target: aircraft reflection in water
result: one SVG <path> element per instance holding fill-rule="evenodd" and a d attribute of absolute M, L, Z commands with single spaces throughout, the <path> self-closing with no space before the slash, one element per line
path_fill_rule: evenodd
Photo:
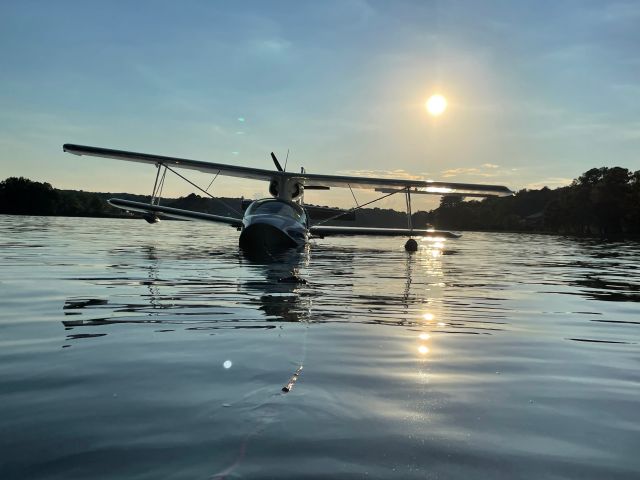
<path fill-rule="evenodd" d="M 309 281 L 301 270 L 312 268 L 308 249 L 290 249 L 274 254 L 261 255 L 227 254 L 234 265 L 260 273 L 260 279 L 248 278 L 212 279 L 200 276 L 171 280 L 161 279 L 159 262 L 171 260 L 165 252 L 159 253 L 154 245 L 144 246 L 144 257 L 148 260 L 145 278 L 104 276 L 93 281 L 109 287 L 117 285 L 145 286 L 147 292 L 134 298 L 145 301 L 114 302 L 100 298 L 69 298 L 64 307 L 67 316 L 81 315 L 89 311 L 103 314 L 88 320 L 70 320 L 65 322 L 67 327 L 116 323 L 195 323 L 203 320 L 190 320 L 195 316 L 221 313 L 221 329 L 229 312 L 224 308 L 230 303 L 236 303 L 238 295 L 249 297 L 248 304 L 258 303 L 258 309 L 264 312 L 269 320 L 328 322 L 345 320 L 354 323 L 374 323 L 408 325 L 415 324 L 415 306 L 425 301 L 419 294 L 411 291 L 413 270 L 418 268 L 432 275 L 442 275 L 436 258 L 442 244 L 429 242 L 423 255 L 404 254 L 404 288 L 395 295 L 386 288 L 382 288 L 379 296 L 360 293 L 359 282 L 353 279 L 358 257 L 367 256 L 375 257 L 380 251 L 364 251 L 358 248 L 332 247 L 330 252 L 316 251 L 316 264 L 322 264 L 329 253 L 340 258 L 340 270 L 325 272 L 332 278 L 324 278 L 322 282 Z M 199 261 L 208 253 L 197 249 L 184 249 L 177 258 L 185 261 L 191 258 Z M 315 302 L 313 319 L 311 308 L 313 297 L 332 299 L 326 306 L 323 302 Z M 347 299 L 333 300 L 336 293 L 342 294 L 348 292 Z M 394 317 L 388 318 L 389 308 L 395 305 L 400 309 L 393 309 Z M 219 252 L 209 252 L 216 260 L 220 260 Z M 120 250 L 113 253 L 120 256 L 124 253 Z M 110 268 L 121 268 L 116 264 Z"/>
<path fill-rule="evenodd" d="M 256 256 L 225 250 L 204 252 L 197 248 L 185 248 L 179 253 L 171 253 L 169 248 L 160 251 L 151 245 L 142 246 L 146 273 L 141 278 L 121 272 L 135 271 L 130 258 L 122 259 L 123 255 L 140 257 L 140 248 L 114 250 L 114 254 L 123 265 L 113 262 L 117 273 L 91 281 L 119 292 L 103 298 L 71 298 L 65 303 L 64 312 L 68 319 L 63 322 L 67 329 L 116 324 L 155 324 L 154 332 L 171 332 L 177 329 L 208 332 L 224 329 L 271 329 L 283 322 L 373 324 L 408 327 L 416 343 L 409 347 L 423 359 L 430 354 L 434 335 L 445 333 L 485 333 L 494 328 L 489 318 L 471 319 L 455 314 L 457 298 L 452 302 L 446 298 L 442 257 L 456 251 L 446 249 L 443 241 L 425 240 L 418 254 L 392 252 L 339 245 L 315 249 L 311 259 L 308 249 L 284 251 L 277 255 Z M 372 266 L 389 264 L 399 262 L 400 271 L 390 272 L 382 267 L 379 276 Z M 88 335 L 105 335 L 104 331 L 69 335 L 69 340 L 81 339 Z M 363 269 L 370 270 L 371 276 L 361 277 L 356 273 Z"/>
<path fill-rule="evenodd" d="M 310 293 L 312 289 L 302 293 L 300 288 L 308 284 L 307 280 L 300 275 L 300 266 L 308 266 L 309 254 L 307 249 L 302 251 L 290 249 L 276 255 L 254 256 L 250 257 L 253 264 L 263 270 L 264 281 L 246 281 L 239 284 L 239 291 L 256 292 L 260 295 L 258 308 L 267 315 L 267 320 L 291 322 L 311 321 L 311 310 L 312 298 Z"/>
<path fill-rule="evenodd" d="M 264 280 L 252 279 L 225 282 L 218 279 L 214 282 L 207 278 L 187 278 L 170 281 L 161 279 L 159 269 L 159 260 L 156 248 L 150 245 L 144 247 L 145 257 L 148 261 L 146 278 L 107 277 L 94 280 L 109 287 L 116 285 L 145 286 L 147 291 L 133 298 L 140 300 L 120 303 L 102 298 L 69 298 L 63 308 L 66 317 L 92 315 L 90 319 L 70 319 L 62 322 L 68 330 L 83 326 L 97 326 L 115 324 L 157 324 L 169 327 L 186 326 L 186 330 L 203 330 L 255 328 L 276 328 L 271 322 L 302 322 L 310 320 L 311 297 L 310 290 L 303 295 L 298 291 L 308 283 L 300 274 L 300 268 L 309 263 L 308 249 L 299 250 L 289 249 L 276 255 L 254 256 L 240 255 L 236 260 L 244 267 L 254 272 L 259 271 Z M 243 301 L 250 305 L 256 305 L 265 314 L 252 318 L 229 311 L 228 305 L 246 297 Z M 202 259 L 202 250 L 193 250 L 193 259 Z M 69 335 L 68 339 L 85 338 L 88 334 L 78 335 Z M 180 255 L 183 260 L 189 257 L 188 251 Z M 168 328 L 156 331 L 167 332 L 174 330 Z M 104 334 L 92 334 L 88 336 L 103 336 Z"/>

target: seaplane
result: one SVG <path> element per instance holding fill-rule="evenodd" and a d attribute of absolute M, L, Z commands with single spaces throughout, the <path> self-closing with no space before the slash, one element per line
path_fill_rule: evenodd
<path fill-rule="evenodd" d="M 131 212 L 140 213 L 147 222 L 154 223 L 163 217 L 185 220 L 195 220 L 226 224 L 240 231 L 239 244 L 241 249 L 248 252 L 277 251 L 302 247 L 312 238 L 343 235 L 394 236 L 409 237 L 404 248 L 414 252 L 418 244 L 412 237 L 434 237 L 457 238 L 459 234 L 427 228 L 413 228 L 411 196 L 416 194 L 451 195 L 466 197 L 508 196 L 514 193 L 506 186 L 447 182 L 398 178 L 380 178 L 306 173 L 304 166 L 299 173 L 286 171 L 272 152 L 271 156 L 276 170 L 270 170 L 237 165 L 233 165 L 73 144 L 63 144 L 63 151 L 67 153 L 149 164 L 156 168 L 155 181 L 149 203 L 115 198 L 107 200 L 112 206 Z M 243 213 L 227 204 L 228 209 L 237 213 L 235 217 L 217 215 L 159 205 L 167 171 L 171 172 L 211 198 L 215 198 L 208 190 L 219 176 L 237 177 L 268 182 L 269 197 L 253 201 L 243 202 Z M 408 228 L 334 226 L 325 224 L 337 219 L 354 219 L 355 211 L 393 195 L 405 195 Z M 353 195 L 353 189 L 368 189 L 381 193 L 377 198 L 348 210 L 325 209 L 304 205 L 304 190 L 327 190 L 334 188 L 348 188 Z M 194 170 L 214 175 L 208 188 L 203 188 L 177 171 L 179 169 Z"/>

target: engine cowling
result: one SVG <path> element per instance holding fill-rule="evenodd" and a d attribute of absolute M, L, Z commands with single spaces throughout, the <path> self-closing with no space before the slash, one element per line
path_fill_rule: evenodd
<path fill-rule="evenodd" d="M 276 198 L 280 198 L 291 201 L 295 200 L 302 196 L 304 189 L 300 183 L 296 181 L 287 181 L 280 179 L 272 179 L 269 185 L 269 193 Z"/>
<path fill-rule="evenodd" d="M 269 192 L 272 196 L 277 198 L 279 193 L 279 188 L 278 181 L 276 180 L 271 180 L 270 184 L 269 185 Z"/>

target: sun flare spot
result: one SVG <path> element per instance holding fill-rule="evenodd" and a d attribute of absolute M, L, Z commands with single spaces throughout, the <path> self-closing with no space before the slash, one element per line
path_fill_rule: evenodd
<path fill-rule="evenodd" d="M 418 348 L 418 352 L 423 355 L 428 353 L 429 352 L 429 348 L 423 345 L 420 345 Z"/>
<path fill-rule="evenodd" d="M 430 115 L 434 116 L 438 116 L 442 114 L 446 110 L 447 106 L 447 101 L 445 97 L 439 94 L 433 94 L 427 101 L 425 105 L 427 110 Z"/>

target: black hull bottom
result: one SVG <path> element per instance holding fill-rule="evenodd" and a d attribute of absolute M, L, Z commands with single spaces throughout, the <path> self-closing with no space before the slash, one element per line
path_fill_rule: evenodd
<path fill-rule="evenodd" d="M 300 245 L 279 229 L 271 225 L 260 223 L 251 225 L 243 229 L 240 235 L 239 241 L 240 247 L 244 251 L 252 253 L 275 252 L 299 247 Z"/>

